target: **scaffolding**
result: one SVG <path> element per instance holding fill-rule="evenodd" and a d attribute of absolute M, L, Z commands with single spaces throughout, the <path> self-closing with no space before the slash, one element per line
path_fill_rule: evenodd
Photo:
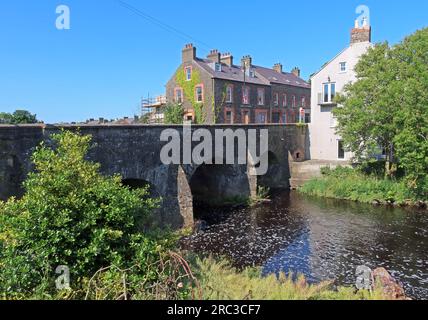
<path fill-rule="evenodd" d="M 164 122 L 164 107 L 166 106 L 167 102 L 166 96 L 161 95 L 156 97 L 152 97 L 148 96 L 147 98 L 142 98 L 141 103 L 142 117 L 147 117 L 149 123 L 155 124 Z"/>

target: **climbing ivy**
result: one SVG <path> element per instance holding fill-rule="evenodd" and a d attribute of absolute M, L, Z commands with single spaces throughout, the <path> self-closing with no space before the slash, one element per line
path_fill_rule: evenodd
<path fill-rule="evenodd" d="M 196 85 L 200 84 L 201 80 L 199 71 L 194 69 L 192 71 L 192 76 L 191 80 L 186 80 L 186 76 L 184 68 L 183 68 L 176 73 L 176 82 L 183 90 L 184 97 L 187 98 L 190 102 L 195 113 L 195 123 L 205 123 L 206 119 L 206 115 L 203 107 L 203 103 L 197 102 L 195 98 L 195 89 Z"/>

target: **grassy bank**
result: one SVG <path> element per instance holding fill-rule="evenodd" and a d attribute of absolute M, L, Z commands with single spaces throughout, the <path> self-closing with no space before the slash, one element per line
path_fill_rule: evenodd
<path fill-rule="evenodd" d="M 314 179 L 304 184 L 298 191 L 308 195 L 346 200 L 356 201 L 364 203 L 395 204 L 396 205 L 414 205 L 420 201 L 425 201 L 428 199 L 418 199 L 412 194 L 404 181 L 398 180 L 393 180 L 382 178 L 376 175 L 368 175 L 357 169 L 339 167 L 333 170 L 326 168 L 322 169 L 322 177 Z"/>

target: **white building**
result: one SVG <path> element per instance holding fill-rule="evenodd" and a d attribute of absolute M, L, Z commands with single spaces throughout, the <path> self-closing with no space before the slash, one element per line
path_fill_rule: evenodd
<path fill-rule="evenodd" d="M 355 81 L 356 77 L 354 69 L 360 57 L 372 46 L 371 41 L 371 28 L 364 19 L 361 26 L 357 20 L 351 32 L 351 44 L 334 58 L 322 67 L 323 68 L 311 77 L 312 103 L 311 109 L 312 115 L 312 122 L 309 127 L 310 129 L 310 144 L 311 159 L 318 160 L 327 160 L 332 161 L 339 160 L 348 161 L 352 158 L 352 154 L 344 151 L 342 140 L 336 133 L 336 121 L 331 111 L 338 106 L 334 102 L 335 95 L 342 91 L 344 86 L 349 83 Z"/>

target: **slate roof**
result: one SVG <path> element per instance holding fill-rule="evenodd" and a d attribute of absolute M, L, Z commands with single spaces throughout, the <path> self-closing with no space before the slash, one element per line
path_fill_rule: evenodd
<path fill-rule="evenodd" d="M 279 73 L 272 69 L 253 65 L 252 67 L 255 72 L 255 77 L 251 77 L 245 76 L 245 82 L 255 84 L 261 85 L 280 84 L 308 88 L 312 87 L 306 81 L 292 73 Z M 222 71 L 220 72 L 215 71 L 212 66 L 213 62 L 209 60 L 197 58 L 195 61 L 200 67 L 208 72 L 213 78 L 233 81 L 244 82 L 244 72 L 240 66 L 233 65 L 231 67 L 225 64 L 222 64 Z"/>

